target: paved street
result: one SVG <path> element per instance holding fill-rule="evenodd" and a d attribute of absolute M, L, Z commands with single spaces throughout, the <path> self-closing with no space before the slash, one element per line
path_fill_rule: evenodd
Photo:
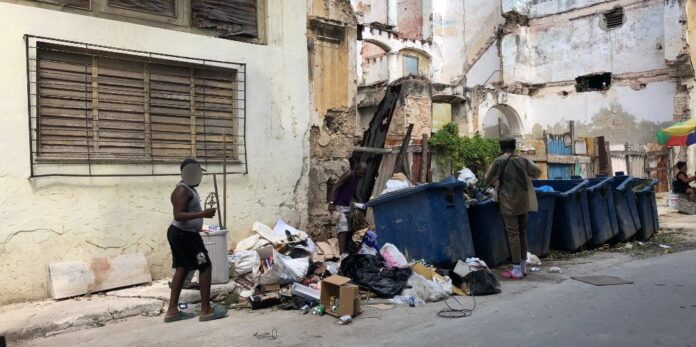
<path fill-rule="evenodd" d="M 241 346 L 268 345 L 298 346 L 302 345 L 363 346 L 395 345 L 410 346 L 443 345 L 492 346 L 517 345 L 523 346 L 562 345 L 665 346 L 696 346 L 696 273 L 693 268 L 696 258 L 695 250 L 637 260 L 623 253 L 601 252 L 565 263 L 564 274 L 535 273 L 523 282 L 502 282 L 503 294 L 476 298 L 477 307 L 472 317 L 457 319 L 438 318 L 436 313 L 446 305 L 441 302 L 415 308 L 399 307 L 384 312 L 368 306 L 351 325 L 339 326 L 329 317 L 302 316 L 295 312 L 266 310 L 254 312 L 232 312 L 229 318 L 204 324 L 194 320 L 164 325 L 161 317 L 139 317 L 93 329 L 80 331 L 23 342 L 29 346 L 90 346 L 211 345 Z M 597 287 L 572 280 L 569 276 L 591 274 L 613 275 L 636 283 L 628 285 Z M 268 333 L 277 330 L 277 340 L 255 338 L 254 333 Z M 472 298 L 459 298 L 465 307 L 472 305 Z"/>

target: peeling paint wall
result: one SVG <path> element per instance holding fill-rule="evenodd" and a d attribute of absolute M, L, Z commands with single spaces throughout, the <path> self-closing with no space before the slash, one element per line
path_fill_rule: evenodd
<path fill-rule="evenodd" d="M 496 83 L 501 81 L 501 60 L 499 50 L 497 44 L 492 44 L 481 57 L 472 67 L 467 73 L 466 78 L 466 86 L 469 87 L 480 85 Z"/>
<path fill-rule="evenodd" d="M 306 39 L 306 8 L 302 1 L 287 7 L 279 3 L 268 8 L 268 45 L 254 45 L 186 33 L 7 3 L 0 4 L 0 43 L 3 48 L 0 90 L 4 98 L 0 106 L 5 132 L 0 138 L 0 160 L 5 164 L 0 169 L 0 179 L 5 192 L 0 199 L 0 266 L 0 304 L 47 297 L 47 263 L 86 259 L 95 256 L 110 256 L 139 251 L 145 253 L 155 279 L 171 275 L 171 257 L 166 238 L 166 230 L 172 218 L 169 197 L 178 179 L 174 177 L 91 178 L 45 178 L 28 180 L 30 166 L 28 141 L 25 45 L 22 35 L 29 34 L 195 58 L 247 63 L 247 144 L 249 175 L 229 175 L 228 219 L 231 243 L 249 234 L 254 220 L 272 224 L 280 217 L 295 225 L 307 225 L 307 199 L 308 135 L 310 116 Z M 213 190 L 211 179 L 207 176 L 199 189 L 202 195 Z"/>
<path fill-rule="evenodd" d="M 309 204 L 309 232 L 317 239 L 324 239 L 330 237 L 334 231 L 334 218 L 327 210 L 327 183 L 331 180 L 337 180 L 349 167 L 348 159 L 351 155 L 353 146 L 353 137 L 358 126 L 358 118 L 356 106 L 357 82 L 357 36 L 357 21 L 349 0 L 311 0 L 312 4 L 310 12 L 310 30 L 308 34 L 311 68 L 310 75 L 311 98 L 313 103 L 309 153 L 311 158 L 309 174 L 308 198 Z M 372 56 L 379 53 L 379 47 L 373 50 L 367 45 L 363 45 L 363 51 Z M 333 35 L 327 39 L 325 31 L 331 31 Z M 312 25 L 312 21 L 323 24 Z"/>
<path fill-rule="evenodd" d="M 664 14 L 665 5 L 662 0 L 652 0 L 625 7 L 626 21 L 622 27 L 607 31 L 600 27 L 601 15 L 594 15 L 564 19 L 520 28 L 519 33 L 505 36 L 503 46 L 503 56 L 505 69 L 504 78 L 507 84 L 516 82 L 533 83 L 543 83 L 574 80 L 577 76 L 601 72 L 624 73 L 666 69 L 664 43 L 671 37 L 665 37 Z"/>

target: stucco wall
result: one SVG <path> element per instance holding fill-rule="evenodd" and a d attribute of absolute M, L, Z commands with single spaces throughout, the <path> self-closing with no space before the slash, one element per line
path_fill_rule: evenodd
<path fill-rule="evenodd" d="M 486 51 L 467 73 L 466 78 L 466 87 L 472 87 L 501 81 L 501 59 L 498 47 L 494 42 Z"/>
<path fill-rule="evenodd" d="M 27 105 L 24 34 L 30 34 L 131 49 L 199 58 L 247 63 L 247 145 L 249 174 L 229 176 L 228 221 L 232 241 L 246 235 L 255 220 L 271 224 L 280 216 L 293 224 L 306 224 L 307 156 L 307 134 L 310 112 L 307 81 L 306 8 L 302 1 L 287 7 L 280 2 L 268 8 L 268 46 L 253 45 L 85 16 L 4 3 L 0 3 L 0 44 L 3 48 L 0 67 L 0 92 L 3 96 L 0 112 L 3 116 L 3 134 L 0 138 L 0 181 L 4 189 L 0 202 L 3 207 L 0 211 L 0 304 L 47 297 L 47 263 L 83 259 L 93 256 L 114 255 L 140 251 L 146 254 L 155 278 L 169 275 L 171 261 L 165 233 L 171 218 L 169 196 L 178 177 L 104 178 L 45 178 L 28 180 L 30 170 L 27 121 Z M 207 176 L 199 189 L 202 195 L 212 191 L 211 179 Z"/>
<path fill-rule="evenodd" d="M 652 0 L 624 8 L 626 21 L 622 27 L 607 31 L 600 27 L 600 15 L 593 15 L 541 24 L 520 28 L 519 33 L 505 36 L 503 40 L 504 80 L 508 83 L 518 82 L 541 83 L 572 80 L 578 76 L 599 72 L 621 73 L 646 71 L 666 68 L 664 47 L 665 39 L 664 11 L 665 7 L 663 1 Z"/>
<path fill-rule="evenodd" d="M 605 92 L 587 92 L 579 93 L 571 92 L 563 97 L 563 87 L 544 89 L 534 96 L 489 92 L 484 101 L 480 103 L 477 111 L 481 120 L 475 129 L 480 131 L 492 124 L 485 124 L 484 116 L 494 106 L 501 103 L 508 105 L 516 111 L 522 126 L 522 133 L 533 138 L 538 138 L 544 130 L 551 133 L 561 133 L 567 131 L 568 121 L 575 121 L 577 136 L 605 136 L 608 141 L 615 143 L 627 143 L 637 144 L 654 143 L 656 131 L 673 121 L 674 99 L 677 90 L 676 81 L 664 81 L 647 84 L 644 89 L 635 90 L 629 86 L 616 86 Z"/>

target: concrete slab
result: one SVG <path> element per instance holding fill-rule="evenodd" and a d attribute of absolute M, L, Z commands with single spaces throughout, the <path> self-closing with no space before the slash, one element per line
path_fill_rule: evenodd
<path fill-rule="evenodd" d="M 107 292 L 107 296 L 124 298 L 140 298 L 157 299 L 163 301 L 166 305 L 169 301 L 170 291 L 167 280 L 158 280 L 160 281 L 155 281 L 148 285 L 134 287 Z M 229 281 L 227 284 L 213 285 L 211 289 L 211 298 L 214 298 L 220 295 L 227 294 L 235 290 L 236 285 L 234 281 Z M 201 300 L 199 290 L 185 290 L 182 290 L 179 302 L 194 303 L 199 303 Z"/>
<path fill-rule="evenodd" d="M 9 340 L 24 339 L 51 335 L 70 330 L 88 327 L 100 326 L 109 321 L 140 315 L 160 315 L 164 306 L 162 300 L 141 298 L 122 298 L 102 296 L 90 296 L 82 298 L 58 301 L 48 300 L 37 302 L 10 305 L 0 308 L 0 335 L 4 335 Z"/>

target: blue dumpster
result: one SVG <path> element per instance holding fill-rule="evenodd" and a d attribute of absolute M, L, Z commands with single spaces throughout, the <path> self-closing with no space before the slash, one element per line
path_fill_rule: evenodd
<path fill-rule="evenodd" d="M 469 221 L 471 228 L 471 233 L 474 245 L 476 256 L 484 261 L 491 267 L 496 267 L 508 259 L 511 255 L 508 244 L 504 223 L 497 203 L 491 200 L 475 203 L 469 207 L 468 211 Z"/>
<path fill-rule="evenodd" d="M 538 206 L 538 211 L 529 213 L 527 233 L 528 249 L 529 252 L 538 256 L 544 256 L 548 254 L 550 249 L 550 243 L 551 239 L 556 197 L 560 194 L 557 192 L 550 192 L 536 191 Z"/>
<path fill-rule="evenodd" d="M 588 243 L 594 247 L 600 246 L 614 237 L 619 233 L 619 229 L 612 189 L 613 177 L 600 177 L 589 180 L 590 184 L 586 190 L 588 195 L 592 236 Z"/>
<path fill-rule="evenodd" d="M 534 187 L 551 186 L 558 194 L 555 200 L 554 213 L 551 238 L 551 248 L 566 251 L 573 251 L 577 250 L 584 245 L 592 236 L 589 211 L 589 206 L 585 189 L 589 185 L 589 181 L 585 180 L 533 180 Z"/>
<path fill-rule="evenodd" d="M 386 194 L 372 200 L 365 205 L 373 209 L 376 230 L 381 244 L 391 242 L 409 259 L 425 259 L 428 263 L 443 267 L 449 267 L 458 260 L 467 258 L 475 255 L 463 191 L 466 184 L 462 182 L 451 182 L 447 183 L 431 183 Z"/>
<path fill-rule="evenodd" d="M 637 240 L 642 241 L 648 240 L 659 228 L 659 222 L 658 218 L 655 191 L 654 187 L 660 181 L 655 179 L 646 179 L 641 181 L 640 179 L 634 190 L 637 200 L 637 209 L 641 224 L 641 228 L 637 232 L 635 236 Z"/>
<path fill-rule="evenodd" d="M 641 221 L 638 213 L 637 200 L 633 187 L 636 182 L 632 176 L 616 176 L 612 178 L 613 198 L 616 209 L 617 218 L 619 230 L 615 238 L 616 241 L 624 242 L 633 237 L 641 227 Z"/>

